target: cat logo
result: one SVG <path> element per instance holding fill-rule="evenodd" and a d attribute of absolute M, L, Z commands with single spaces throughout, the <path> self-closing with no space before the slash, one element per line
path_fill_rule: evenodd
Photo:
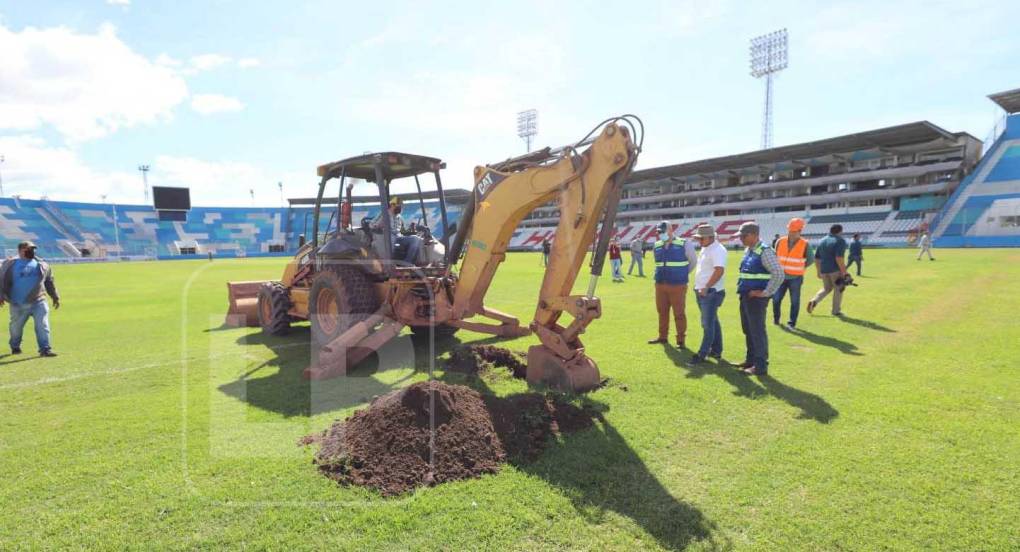
<path fill-rule="evenodd" d="M 489 171 L 482 178 L 478 183 L 477 188 L 480 197 L 484 197 L 495 185 L 505 179 L 505 176 Z"/>

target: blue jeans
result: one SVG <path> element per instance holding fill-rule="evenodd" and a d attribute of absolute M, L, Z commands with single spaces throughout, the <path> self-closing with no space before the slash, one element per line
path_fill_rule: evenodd
<path fill-rule="evenodd" d="M 745 335 L 747 353 L 745 359 L 745 363 L 751 363 L 760 374 L 766 374 L 768 370 L 768 342 L 765 319 L 769 301 L 767 297 L 752 298 L 743 293 L 740 297 L 740 310 L 742 330 Z"/>
<path fill-rule="evenodd" d="M 639 276 L 644 276 L 643 269 L 643 258 L 639 255 L 632 253 L 631 258 L 631 262 L 627 274 L 630 275 L 632 274 L 635 264 L 638 266 Z"/>
<path fill-rule="evenodd" d="M 23 336 L 23 329 L 29 317 L 33 317 L 37 343 L 40 352 L 50 350 L 50 331 L 48 319 L 49 308 L 47 300 L 41 300 L 34 303 L 24 304 L 10 304 L 10 323 L 9 327 L 10 339 L 9 343 L 12 349 L 20 348 Z"/>
<path fill-rule="evenodd" d="M 615 280 L 622 280 L 623 278 L 621 270 L 622 270 L 622 259 L 611 259 L 612 277 Z"/>
<path fill-rule="evenodd" d="M 422 241 L 420 237 L 411 235 L 413 236 L 398 236 L 396 239 L 393 247 L 396 248 L 402 245 L 406 247 L 404 258 L 402 260 L 411 264 L 416 264 L 418 257 L 420 248 Z"/>
<path fill-rule="evenodd" d="M 773 318 L 776 323 L 780 323 L 782 308 L 782 302 L 788 289 L 790 296 L 790 316 L 789 320 L 791 324 L 796 325 L 798 318 L 800 306 L 801 289 L 803 282 L 803 276 L 796 276 L 798 277 L 785 279 L 783 283 L 774 295 L 772 300 L 773 308 Z"/>
<path fill-rule="evenodd" d="M 703 337 L 697 355 L 702 358 L 712 355 L 721 355 L 723 350 L 723 340 L 722 331 L 718 316 L 718 311 L 725 298 L 725 292 L 709 288 L 704 298 L 699 294 L 695 294 L 701 314 L 701 324 L 703 331 Z"/>

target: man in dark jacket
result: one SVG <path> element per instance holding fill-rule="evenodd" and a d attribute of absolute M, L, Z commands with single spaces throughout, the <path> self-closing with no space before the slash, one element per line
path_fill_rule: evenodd
<path fill-rule="evenodd" d="M 10 345 L 12 354 L 20 354 L 24 327 L 29 317 L 34 319 L 35 330 L 40 356 L 49 357 L 56 356 L 50 346 L 50 331 L 48 319 L 49 309 L 45 295 L 47 294 L 53 299 L 54 308 L 59 308 L 60 300 L 49 265 L 35 256 L 37 246 L 33 243 L 28 241 L 18 244 L 18 257 L 5 260 L 0 267 L 0 306 L 10 302 Z"/>

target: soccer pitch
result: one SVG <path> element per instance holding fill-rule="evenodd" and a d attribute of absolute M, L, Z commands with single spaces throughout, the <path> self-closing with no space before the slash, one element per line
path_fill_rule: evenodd
<path fill-rule="evenodd" d="M 866 250 L 860 287 L 847 290 L 843 321 L 828 315 L 828 300 L 811 316 L 803 312 L 796 333 L 770 325 L 770 378 L 746 377 L 727 364 L 687 365 L 691 352 L 644 342 L 657 334 L 652 279 L 631 277 L 616 285 L 605 275 L 598 289 L 604 313 L 582 338 L 610 385 L 587 396 L 603 414 L 604 422 L 556 441 L 535 463 L 504 467 L 498 475 L 427 488 L 393 499 L 365 489 L 341 487 L 319 474 L 310 462 L 315 448 L 298 446 L 299 437 L 324 429 L 386 391 L 428 378 L 429 350 L 400 338 L 386 351 L 385 370 L 366 367 L 349 377 L 311 385 L 300 376 L 310 357 L 306 323 L 284 338 L 264 338 L 256 328 L 223 329 L 227 280 L 278 279 L 285 259 L 221 260 L 55 266 L 64 306 L 50 316 L 57 359 L 35 358 L 34 333 L 27 329 L 24 356 L 7 356 L 5 328 L 0 368 L 0 548 L 140 548 L 541 549 L 593 549 L 1015 550 L 1020 548 L 1020 330 L 1020 250 L 935 250 L 937 262 L 916 261 L 912 250 Z M 533 313 L 542 271 L 537 254 L 511 254 L 500 270 L 485 303 L 528 321 Z M 726 360 L 744 360 L 733 274 L 741 254 L 730 251 L 726 283 L 729 294 L 721 310 Z M 497 375 L 479 383 L 495 394 L 522 392 L 526 383 Z M 440 355 L 459 343 L 496 340 L 463 331 L 437 347 Z M 697 307 L 688 293 L 689 346 L 700 342 Z M 499 343 L 522 352 L 537 339 L 529 337 Z M 803 304 L 821 285 L 809 269 Z"/>

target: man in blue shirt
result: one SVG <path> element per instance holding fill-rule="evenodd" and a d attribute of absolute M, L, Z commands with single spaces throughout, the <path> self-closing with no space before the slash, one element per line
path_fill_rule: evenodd
<path fill-rule="evenodd" d="M 9 330 L 11 354 L 20 354 L 24 327 L 29 317 L 34 319 L 35 330 L 40 356 L 49 357 L 56 356 L 50 346 L 50 330 L 48 320 L 49 307 L 45 297 L 47 293 L 53 300 L 54 308 L 60 308 L 60 298 L 55 286 L 49 265 L 36 257 L 36 245 L 31 242 L 21 242 L 18 247 L 18 257 L 5 260 L 0 267 L 0 307 L 9 301 L 11 309 Z"/>
<path fill-rule="evenodd" d="M 847 265 L 847 272 L 856 262 L 856 272 L 857 276 L 861 276 L 861 265 L 863 257 L 862 252 L 862 244 L 859 233 L 855 233 L 852 240 L 849 245 L 849 251 Z"/>
<path fill-rule="evenodd" d="M 844 256 L 847 249 L 847 243 L 841 235 L 843 230 L 841 225 L 835 224 L 830 229 L 829 235 L 820 242 L 815 253 L 815 262 L 817 277 L 823 281 L 823 287 L 808 304 L 807 309 L 808 313 L 812 313 L 817 306 L 829 293 L 833 293 L 832 312 L 833 316 L 842 316 L 841 306 L 842 296 L 842 290 L 836 283 L 845 276 L 847 271 Z"/>
<path fill-rule="evenodd" d="M 694 242 L 675 236 L 674 227 L 664 220 L 659 226 L 660 239 L 654 244 L 655 278 L 655 293 L 659 324 L 657 338 L 649 340 L 649 344 L 668 344 L 669 322 L 669 312 L 673 311 L 676 334 L 676 343 L 679 348 L 685 348 L 686 320 L 685 303 L 690 271 L 696 263 Z"/>

